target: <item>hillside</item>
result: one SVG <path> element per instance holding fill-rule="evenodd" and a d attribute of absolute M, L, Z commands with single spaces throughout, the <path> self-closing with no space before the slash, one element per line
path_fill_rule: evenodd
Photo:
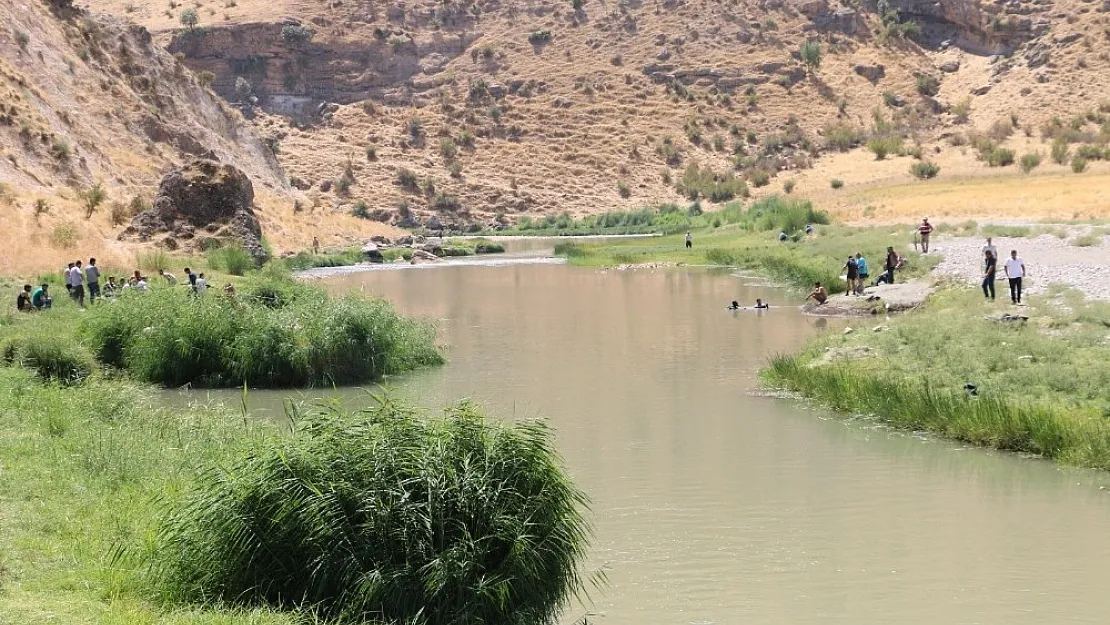
<path fill-rule="evenodd" d="M 134 211 L 149 202 L 161 176 L 169 168 L 199 155 L 234 163 L 248 174 L 254 183 L 264 230 L 278 244 L 307 217 L 293 215 L 293 196 L 278 161 L 239 112 L 199 84 L 191 72 L 158 44 L 145 28 L 108 14 L 91 15 L 47 2 L 1 0 L 0 15 L 5 27 L 0 37 L 0 243 L 0 275 L 56 268 L 66 258 L 98 256 L 104 264 L 121 268 L 133 266 L 139 245 L 115 240 Z M 89 212 L 85 198 L 93 186 L 103 190 L 103 199 Z"/>
<path fill-rule="evenodd" d="M 100 179 L 117 203 L 151 191 L 164 169 L 194 153 L 212 153 L 246 170 L 256 184 L 263 231 L 277 251 L 303 248 L 315 234 L 327 244 L 356 241 L 375 232 L 428 223 L 431 216 L 460 229 L 512 222 L 519 214 L 589 213 L 701 198 L 709 204 L 746 191 L 757 196 L 791 187 L 854 220 L 905 218 L 906 214 L 1045 217 L 1108 216 L 1106 151 L 1110 56 L 1101 50 L 1107 27 L 1106 5 L 1078 0 L 972 0 L 849 2 L 822 0 L 585 0 L 576 8 L 570 0 L 423 0 L 400 3 L 342 0 L 196 0 L 190 3 L 87 0 L 94 17 L 48 12 L 46 3 L 0 2 L 11 29 L 0 45 L 10 117 L 0 175 L 6 186 L 5 231 L 24 233 L 0 255 L 0 264 L 28 266 L 28 259 L 66 255 L 75 228 L 83 249 L 128 259 L 134 250 L 119 243 L 107 208 L 85 219 L 78 193 Z M 989 155 L 999 147 L 1042 156 L 1033 185 L 1013 184 L 1025 174 Z M 934 161 L 942 168 L 937 179 L 918 183 L 908 172 L 915 159 Z M 892 156 L 880 161 L 862 147 L 872 138 L 895 140 Z M 1082 149 L 1090 162 L 1079 179 L 1072 174 L 1070 158 Z M 1068 155 L 1057 165 L 1050 158 L 1052 141 L 1063 136 Z M 1080 179 L 1085 192 L 1061 202 L 1062 192 Z M 968 180 L 993 179 L 988 193 Z M 843 191 L 830 190 L 832 179 L 846 181 Z M 195 15 L 197 23 L 183 26 L 182 15 Z M 35 217 L 38 198 L 50 207 Z"/>

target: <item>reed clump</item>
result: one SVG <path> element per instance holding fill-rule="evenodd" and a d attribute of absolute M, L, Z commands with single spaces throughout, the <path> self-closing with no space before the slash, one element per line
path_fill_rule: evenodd
<path fill-rule="evenodd" d="M 138 380 L 170 386 L 189 384 L 209 386 L 296 387 L 362 383 L 390 374 L 443 362 L 435 346 L 435 331 L 428 324 L 399 316 L 388 302 L 352 295 L 333 299 L 322 288 L 296 283 L 287 277 L 270 273 L 246 283 L 235 296 L 210 292 L 198 298 L 187 289 L 161 289 L 147 293 L 127 292 L 111 305 L 90 308 L 81 325 L 82 333 L 99 362 L 123 369 Z"/>
<path fill-rule="evenodd" d="M 538 624 L 552 622 L 565 602 L 583 586 L 579 568 L 586 553 L 588 528 L 583 516 L 585 498 L 563 471 L 548 428 L 540 422 L 507 424 L 488 421 L 469 403 L 458 404 L 439 419 L 418 418 L 411 409 L 387 397 L 371 408 L 351 413 L 332 406 L 294 415 L 295 434 L 269 440 L 234 459 L 205 469 L 159 525 L 151 552 L 151 578 L 160 597 L 167 603 L 205 603 L 303 610 L 345 622 L 425 623 L 431 625 L 474 623 Z"/>
<path fill-rule="evenodd" d="M 58 382 L 62 384 L 75 384 L 81 382 L 91 374 L 95 367 L 94 361 L 88 350 L 70 336 L 51 331 L 45 327 L 38 327 L 33 331 L 12 336 L 0 343 L 0 362 L 10 365 L 18 365 L 32 370 L 43 380 Z"/>

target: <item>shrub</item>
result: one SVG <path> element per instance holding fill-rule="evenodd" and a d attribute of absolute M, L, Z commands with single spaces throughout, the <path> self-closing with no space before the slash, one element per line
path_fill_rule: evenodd
<path fill-rule="evenodd" d="M 1071 168 L 1074 173 L 1082 173 L 1086 170 L 1088 163 L 1087 159 L 1077 154 L 1072 158 L 1071 163 Z"/>
<path fill-rule="evenodd" d="M 830 185 L 832 189 L 840 189 L 844 187 L 844 183 L 841 179 L 835 178 L 830 180 Z"/>
<path fill-rule="evenodd" d="M 1071 245 L 1079 247 L 1088 247 L 1100 245 L 1101 238 L 1091 234 L 1086 235 L 1082 235 L 1077 237 L 1071 241 Z"/>
<path fill-rule="evenodd" d="M 671 137 L 667 136 L 662 139 L 657 146 L 657 153 L 662 157 L 666 164 L 673 167 L 679 165 L 682 160 L 682 155 L 681 151 L 674 143 Z"/>
<path fill-rule="evenodd" d="M 130 213 L 128 205 L 121 202 L 112 202 L 110 205 L 110 209 L 109 216 L 111 225 L 118 226 L 128 222 L 133 215 Z"/>
<path fill-rule="evenodd" d="M 306 25 L 289 23 L 283 26 L 281 31 L 283 39 L 287 45 L 298 46 L 310 43 L 315 34 L 315 30 Z"/>
<path fill-rule="evenodd" d="M 252 256 L 237 242 L 232 242 L 209 251 L 207 256 L 210 266 L 214 269 L 221 269 L 232 275 L 241 276 L 245 274 L 248 269 L 254 268 L 256 264 Z"/>
<path fill-rule="evenodd" d="M 457 160 L 453 160 L 448 163 L 447 168 L 449 173 L 452 178 L 460 178 L 463 170 L 462 164 Z"/>
<path fill-rule="evenodd" d="M 441 210 L 457 210 L 462 207 L 461 203 L 457 197 L 443 192 L 436 193 L 431 202 L 432 207 Z"/>
<path fill-rule="evenodd" d="M 366 148 L 366 154 L 367 160 L 372 162 L 378 160 L 377 147 L 374 145 L 367 145 Z"/>
<path fill-rule="evenodd" d="M 421 137 L 423 133 L 423 124 L 422 119 L 418 116 L 412 116 L 406 123 L 406 127 L 409 134 L 412 138 L 417 139 Z"/>
<path fill-rule="evenodd" d="M 51 156 L 57 160 L 65 162 L 69 160 L 71 152 L 69 144 L 60 138 L 55 138 L 52 142 L 49 152 Z"/>
<path fill-rule="evenodd" d="M 1058 164 L 1063 165 L 1068 163 L 1070 155 L 1070 151 L 1067 139 L 1063 137 L 1058 137 L 1053 140 L 1051 148 L 1051 156 L 1053 161 Z"/>
<path fill-rule="evenodd" d="M 1080 146 L 1076 150 L 1076 155 L 1081 157 L 1089 161 L 1094 160 L 1101 160 L 1104 158 L 1105 152 L 1101 146 L 1090 144 L 1085 144 Z"/>
<path fill-rule="evenodd" d="M 884 160 L 888 154 L 899 152 L 902 148 L 902 139 L 897 136 L 891 135 L 889 136 L 872 138 L 867 144 L 868 149 L 874 153 L 877 160 Z"/>
<path fill-rule="evenodd" d="M 770 181 L 770 175 L 767 171 L 760 169 L 756 169 L 748 173 L 748 178 L 752 185 L 758 188 L 768 185 Z"/>
<path fill-rule="evenodd" d="M 11 338 L 0 347 L 0 357 L 7 364 L 14 364 L 33 370 L 41 379 L 66 384 L 79 383 L 90 375 L 95 365 L 92 355 L 82 346 L 70 337 L 37 329 L 31 333 Z"/>
<path fill-rule="evenodd" d="M 417 175 L 412 171 L 406 168 L 400 168 L 397 172 L 396 180 L 398 185 L 406 189 L 413 190 L 417 189 Z"/>
<path fill-rule="evenodd" d="M 1008 166 L 1014 163 L 1015 157 L 1015 152 L 1010 149 L 997 147 L 985 154 L 985 159 L 990 167 Z"/>
<path fill-rule="evenodd" d="M 939 92 L 940 84 L 938 79 L 934 76 L 922 74 L 916 78 L 916 86 L 918 91 L 921 95 L 931 97 L 936 96 Z"/>
<path fill-rule="evenodd" d="M 149 251 L 137 254 L 136 263 L 140 269 L 151 272 L 156 272 L 160 270 L 166 270 L 170 268 L 171 257 L 164 251 L 159 249 Z"/>
<path fill-rule="evenodd" d="M 106 194 L 101 183 L 98 181 L 82 192 L 82 200 L 84 204 L 86 212 L 85 216 L 88 220 L 95 211 L 106 198 Z"/>
<path fill-rule="evenodd" d="M 825 142 L 828 149 L 836 150 L 842 152 L 846 152 L 857 146 L 862 142 L 863 134 L 860 129 L 852 125 L 845 123 L 839 123 L 825 127 Z"/>
<path fill-rule="evenodd" d="M 197 11 L 193 8 L 187 8 L 180 13 L 179 20 L 182 25 L 191 30 L 197 26 L 199 19 Z"/>
<path fill-rule="evenodd" d="M 203 87 L 209 87 L 214 80 L 215 76 L 213 72 L 206 70 L 202 70 L 196 74 L 197 82 Z"/>
<path fill-rule="evenodd" d="M 620 197 L 626 199 L 631 196 L 631 190 L 628 184 L 622 181 L 618 182 L 618 189 Z"/>
<path fill-rule="evenodd" d="M 737 197 L 747 197 L 749 193 L 746 183 L 741 179 L 735 177 L 731 172 L 721 175 L 714 172 L 711 167 L 707 166 L 703 168 L 692 162 L 685 170 L 678 190 L 692 200 L 696 200 L 700 197 L 704 197 L 713 202 L 723 202 L 731 200 Z"/>
<path fill-rule="evenodd" d="M 475 144 L 475 137 L 471 131 L 465 129 L 460 131 L 456 136 L 455 141 L 458 145 L 467 148 L 473 148 Z"/>
<path fill-rule="evenodd" d="M 241 75 L 235 78 L 234 91 L 238 102 L 242 103 L 247 102 L 252 95 L 253 89 L 249 81 Z"/>
<path fill-rule="evenodd" d="M 365 201 L 359 200 L 353 206 L 351 210 L 351 215 L 359 218 L 366 219 L 370 219 L 370 212 L 369 207 Z"/>
<path fill-rule="evenodd" d="M 927 161 L 919 161 L 912 164 L 910 168 L 910 173 L 919 179 L 928 179 L 933 178 L 940 172 L 940 166 L 934 163 Z"/>
<path fill-rule="evenodd" d="M 783 187 L 785 193 L 790 194 L 794 190 L 796 183 L 794 180 L 788 180 L 784 182 Z"/>
<path fill-rule="evenodd" d="M 1023 173 L 1029 173 L 1034 169 L 1040 165 L 1042 161 L 1042 157 L 1040 153 L 1029 153 L 1022 155 L 1020 161 L 1020 167 Z"/>
<path fill-rule="evenodd" d="M 952 107 L 951 111 L 954 116 L 957 123 L 965 123 L 968 121 L 971 109 L 971 98 L 966 97 Z"/>
<path fill-rule="evenodd" d="M 822 59 L 822 50 L 819 41 L 811 39 L 802 43 L 799 49 L 799 56 L 810 71 L 816 71 L 820 67 Z"/>
<path fill-rule="evenodd" d="M 756 201 L 745 213 L 743 221 L 756 230 L 792 232 L 802 230 L 807 224 L 829 224 L 829 215 L 824 211 L 816 210 L 810 201 L 787 198 L 780 196 L 772 196 Z"/>
<path fill-rule="evenodd" d="M 445 137 L 440 139 L 439 148 L 440 153 L 446 160 L 454 159 L 458 153 L 458 149 L 454 140 L 449 137 Z"/>
<path fill-rule="evenodd" d="M 485 254 L 504 253 L 505 249 L 502 244 L 486 240 L 480 240 L 476 242 L 474 250 L 475 254 Z"/>
<path fill-rule="evenodd" d="M 98 361 L 125 369 L 136 379 L 173 387 L 188 383 L 213 386 L 288 387 L 363 383 L 385 375 L 441 362 L 434 345 L 434 331 L 425 325 L 399 317 L 387 302 L 352 296 L 334 300 L 318 287 L 294 283 L 290 278 L 267 272 L 242 286 L 235 299 L 211 294 L 198 298 L 181 289 L 155 289 L 148 293 L 124 292 L 120 305 L 90 307 L 80 326 Z"/>
<path fill-rule="evenodd" d="M 56 225 L 53 229 L 51 235 L 51 241 L 54 246 L 60 248 L 67 249 L 75 247 L 79 238 L 79 235 L 75 226 L 70 221 Z"/>
<path fill-rule="evenodd" d="M 386 396 L 373 407 L 356 412 L 321 407 L 295 417 L 297 426 L 291 436 L 270 438 L 224 466 L 210 464 L 159 525 L 153 570 L 161 596 L 169 602 L 219 601 L 249 606 L 302 609 L 341 622 L 541 624 L 551 622 L 583 583 L 578 570 L 586 555 L 588 528 L 582 513 L 587 501 L 561 467 L 551 431 L 541 422 L 508 423 L 486 420 L 471 404 L 460 403 L 435 420 L 417 418 L 414 410 Z"/>
<path fill-rule="evenodd" d="M 552 35 L 549 30 L 537 30 L 529 34 L 528 41 L 533 45 L 538 45 L 547 43 L 551 41 Z"/>

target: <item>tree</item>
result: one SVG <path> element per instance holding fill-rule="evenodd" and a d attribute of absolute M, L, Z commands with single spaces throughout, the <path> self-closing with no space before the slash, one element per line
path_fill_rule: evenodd
<path fill-rule="evenodd" d="M 807 40 L 801 44 L 799 51 L 800 58 L 804 62 L 811 73 L 816 72 L 820 67 L 822 60 L 822 52 L 820 42 L 816 40 Z"/>
<path fill-rule="evenodd" d="M 237 98 L 241 103 L 246 101 L 252 96 L 252 86 L 244 77 L 240 76 L 235 79 L 235 93 Z"/>
<path fill-rule="evenodd" d="M 199 19 L 197 11 L 193 8 L 183 9 L 180 15 L 180 23 L 187 28 L 191 30 L 195 28 L 198 23 Z"/>
<path fill-rule="evenodd" d="M 86 209 L 86 219 L 90 219 L 96 209 L 106 198 L 106 194 L 100 181 L 97 181 L 82 194 L 82 198 Z"/>

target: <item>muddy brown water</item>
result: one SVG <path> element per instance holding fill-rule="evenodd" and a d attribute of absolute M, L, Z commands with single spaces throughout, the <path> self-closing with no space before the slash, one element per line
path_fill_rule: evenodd
<path fill-rule="evenodd" d="M 397 391 L 437 410 L 459 397 L 472 397 L 501 418 L 546 417 L 557 429 L 558 441 L 570 472 L 591 497 L 595 532 L 590 567 L 605 567 L 609 581 L 589 606 L 571 605 L 563 621 L 623 624 L 755 624 L 882 623 L 1008 624 L 1103 623 L 1110 619 L 1110 499 L 1110 476 L 882 429 L 863 421 L 838 418 L 800 402 L 757 395 L 757 372 L 771 354 L 797 350 L 825 322 L 799 314 L 796 298 L 774 287 L 746 285 L 742 278 L 705 270 L 601 271 L 545 263 L 349 273 L 325 281 L 334 290 L 358 289 L 390 298 L 401 311 L 437 321 L 449 364 L 388 381 Z M 281 399 L 297 392 L 252 391 L 248 403 L 257 414 L 280 414 Z M 172 402 L 222 400 L 237 407 L 240 392 L 174 392 L 166 397 Z M 732 298 L 750 305 L 758 296 L 780 307 L 765 312 L 724 310 Z M 338 390 L 351 404 L 366 401 L 362 390 Z"/>

